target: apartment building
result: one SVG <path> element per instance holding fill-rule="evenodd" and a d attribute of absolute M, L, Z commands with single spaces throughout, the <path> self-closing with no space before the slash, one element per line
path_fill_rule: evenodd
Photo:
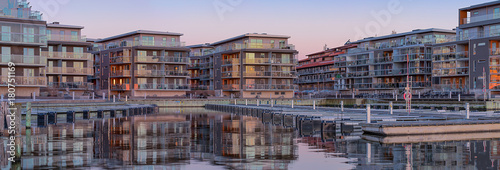
<path fill-rule="evenodd" d="M 163 97 L 184 96 L 190 90 L 189 79 L 189 74 L 187 70 L 189 62 L 188 54 L 189 50 L 179 38 L 184 34 L 169 32 L 152 31 L 142 30 L 135 31 L 98 40 L 94 42 L 96 52 L 93 52 L 96 59 L 100 63 L 95 64 L 99 79 L 98 85 L 100 90 L 108 90 L 110 94 L 114 95 L 118 94 L 139 97 L 147 96 L 154 97 Z"/>
<path fill-rule="evenodd" d="M 297 72 L 299 77 L 296 82 L 298 85 L 300 91 L 308 91 L 312 90 L 317 92 L 322 91 L 327 91 L 334 90 L 335 85 L 340 84 L 340 79 L 343 74 L 346 70 L 341 70 L 340 67 L 335 67 L 335 57 L 342 54 L 346 53 L 348 48 L 354 48 L 358 45 L 354 44 L 347 43 L 343 46 L 333 48 L 307 55 L 307 58 L 299 61 L 299 65 L 297 67 Z"/>
<path fill-rule="evenodd" d="M 467 80 L 461 83 L 459 79 L 451 80 L 441 79 L 441 85 L 449 85 L 457 87 L 465 83 L 464 87 L 470 89 L 471 92 L 476 93 L 482 93 L 485 88 L 487 92 L 493 94 L 500 94 L 500 52 L 499 48 L 500 40 L 500 0 L 486 3 L 479 4 L 464 8 L 459 9 L 459 20 L 456 35 L 456 41 L 449 45 L 452 46 L 456 46 L 456 51 L 466 53 L 468 54 L 468 63 L 463 65 L 455 64 L 462 70 L 456 71 L 465 74 L 461 78 Z M 457 74 L 458 73 L 450 72 L 449 75 Z M 464 73 L 464 72 L 464 70 L 469 69 Z"/>
<path fill-rule="evenodd" d="M 0 67 L 1 73 L 0 94 L 4 95 L 8 93 L 7 89 L 9 72 L 8 69 L 8 63 L 11 62 L 15 63 L 15 78 L 16 92 L 16 96 L 30 96 L 34 94 L 39 95 L 41 87 L 47 87 L 47 79 L 45 70 L 47 58 L 41 53 L 41 49 L 47 45 L 46 36 L 45 34 L 47 29 L 46 22 L 41 19 L 41 14 L 36 11 L 32 11 L 29 3 L 25 0 L 18 1 L 0 0 L 0 5 L 7 8 L 0 10 L 0 27 L 1 31 L 0 38 L 0 50 L 1 58 Z"/>
<path fill-rule="evenodd" d="M 243 98 L 292 98 L 296 89 L 293 81 L 297 78 L 296 69 L 297 60 L 296 57 L 297 52 L 292 45 L 287 43 L 290 36 L 250 33 L 241 35 L 209 44 L 215 48 L 213 53 L 204 58 L 203 64 L 208 66 L 203 66 L 209 75 L 208 78 L 202 76 L 200 80 L 210 79 L 207 81 L 213 81 L 214 89 L 221 90 L 222 94 L 226 96 L 233 96 Z"/>
<path fill-rule="evenodd" d="M 57 96 L 59 92 L 67 93 L 71 92 L 75 92 L 75 95 L 81 95 L 84 93 L 90 94 L 93 90 L 93 84 L 87 82 L 89 76 L 93 76 L 93 55 L 87 50 L 91 43 L 87 42 L 85 36 L 81 36 L 81 31 L 84 27 L 83 26 L 63 25 L 57 22 L 47 24 L 47 30 L 46 34 L 47 40 L 47 47 L 42 48 L 42 56 L 46 57 L 47 61 L 46 73 L 48 82 L 47 87 L 42 89 L 51 96 Z"/>
<path fill-rule="evenodd" d="M 207 43 L 208 44 L 203 44 L 188 46 L 190 49 L 189 60 L 190 58 L 190 64 L 188 68 L 189 72 L 190 72 L 191 90 L 214 90 L 213 81 L 213 57 L 214 47 Z"/>
<path fill-rule="evenodd" d="M 408 32 L 377 37 L 369 37 L 352 43 L 358 44 L 356 48 L 349 48 L 345 54 L 334 57 L 335 67 L 340 70 L 345 69 L 340 76 L 341 82 L 334 88 L 341 91 L 345 94 L 376 93 L 398 93 L 403 91 L 407 84 L 407 81 L 411 81 L 411 86 L 414 92 L 431 90 L 432 63 L 433 45 L 452 41 L 455 36 L 455 31 L 449 30 L 430 28 L 432 29 L 419 29 Z M 406 80 L 409 73 L 410 80 Z"/>

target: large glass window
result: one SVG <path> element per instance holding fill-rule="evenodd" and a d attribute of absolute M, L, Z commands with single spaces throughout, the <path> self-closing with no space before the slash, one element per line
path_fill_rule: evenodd
<path fill-rule="evenodd" d="M 500 18 L 500 8 L 496 8 L 495 7 L 494 12 L 493 18 L 496 19 L 496 18 Z"/>
<path fill-rule="evenodd" d="M 52 36 L 52 30 L 47 30 L 47 35 L 46 36 L 48 40 L 51 40 L 52 39 L 51 34 Z"/>
<path fill-rule="evenodd" d="M 250 47 L 248 48 L 263 48 L 263 44 L 261 43 L 263 43 L 262 39 L 251 39 Z"/>
<path fill-rule="evenodd" d="M 24 34 L 24 42 L 33 43 L 34 43 L 35 36 L 34 33 L 34 28 L 25 27 L 23 30 Z"/>
<path fill-rule="evenodd" d="M 10 62 L 11 60 L 11 48 L 9 47 L 3 47 L 1 48 L 2 52 L 1 50 L 2 57 L 2 61 L 3 63 Z M 8 74 L 3 74 L 6 75 Z"/>
<path fill-rule="evenodd" d="M 78 41 L 78 32 L 76 31 L 71 31 L 71 41 Z"/>
<path fill-rule="evenodd" d="M 11 27 L 9 26 L 3 26 L 1 27 L 2 35 L 1 40 L 4 41 L 11 41 Z"/>
<path fill-rule="evenodd" d="M 34 62 L 34 48 L 24 48 L 23 53 L 24 51 L 24 63 L 26 63 L 33 64 Z"/>
<path fill-rule="evenodd" d="M 154 37 L 152 36 L 143 36 L 142 39 L 142 45 L 149 46 L 154 46 Z"/>

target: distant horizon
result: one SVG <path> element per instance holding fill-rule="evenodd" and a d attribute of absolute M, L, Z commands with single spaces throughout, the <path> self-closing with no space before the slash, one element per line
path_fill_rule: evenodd
<path fill-rule="evenodd" d="M 47 23 L 60 22 L 60 24 L 85 26 L 81 34 L 89 38 L 105 38 L 137 30 L 167 31 L 171 32 L 182 33 L 181 41 L 185 41 L 187 46 L 192 45 L 210 43 L 248 33 L 262 33 L 291 36 L 289 43 L 295 45 L 299 59 L 303 59 L 306 55 L 322 51 L 325 45 L 329 48 L 334 48 L 342 45 L 349 40 L 353 42 L 366 37 L 389 35 L 393 31 L 400 33 L 407 32 L 417 29 L 435 28 L 452 30 L 458 26 L 458 9 L 492 1 L 488 0 L 469 1 L 463 0 L 432 1 L 428 0 L 417 1 L 409 0 L 388 0 L 378 1 L 360 0 L 363 2 L 316 0 L 309 1 L 289 0 L 270 1 L 258 0 L 251 1 L 243 0 L 210 0 L 175 1 L 147 0 L 143 1 L 125 0 L 111 0 L 107 1 L 89 0 L 85 1 L 69 0 L 52 0 L 42 1 L 28 0 L 34 9 L 43 12 L 43 18 Z"/>

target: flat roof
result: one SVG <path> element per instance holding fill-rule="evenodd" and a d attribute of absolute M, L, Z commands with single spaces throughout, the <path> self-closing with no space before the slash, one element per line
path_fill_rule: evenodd
<path fill-rule="evenodd" d="M 83 26 L 67 25 L 60 24 L 48 23 L 47 26 L 49 28 L 68 28 L 77 29 L 81 29 L 85 28 Z"/>
<path fill-rule="evenodd" d="M 334 51 L 337 49 L 346 49 L 350 48 L 355 47 L 358 45 L 356 44 L 347 44 L 345 45 L 333 48 L 332 48 L 325 50 L 321 51 L 306 55 L 306 56 L 310 56 L 314 55 L 321 54 Z"/>
<path fill-rule="evenodd" d="M 145 30 L 137 30 L 135 31 L 134 31 L 109 37 L 107 38 L 101 39 L 97 41 L 98 43 L 112 40 L 137 34 L 146 34 L 163 35 L 171 35 L 176 36 L 180 36 L 184 35 L 180 33 L 168 32 L 157 31 Z"/>
<path fill-rule="evenodd" d="M 498 0 L 496 1 L 488 2 L 480 4 L 472 5 L 471 6 L 459 9 L 459 10 L 463 11 L 464 10 L 466 11 L 475 9 L 487 7 L 489 6 L 500 5 L 500 0 Z"/>
<path fill-rule="evenodd" d="M 404 36 L 408 35 L 419 34 L 423 33 L 434 32 L 449 33 L 456 34 L 456 31 L 454 30 L 443 29 L 435 28 L 430 28 L 428 29 L 420 29 L 412 30 L 411 32 L 407 32 L 395 34 L 388 35 L 376 37 L 370 37 L 359 40 L 352 43 L 359 43 L 371 41 L 387 39 Z"/>
<path fill-rule="evenodd" d="M 185 47 L 192 48 L 200 48 L 203 47 L 212 48 L 214 47 L 209 44 L 211 43 L 207 43 L 205 44 L 199 44 L 187 46 Z"/>
<path fill-rule="evenodd" d="M 235 40 L 244 38 L 245 37 L 254 37 L 271 38 L 290 38 L 290 36 L 280 35 L 275 35 L 264 33 L 261 34 L 257 33 L 248 33 L 234 37 L 226 39 L 216 42 L 215 42 L 210 45 L 214 46 L 228 42 Z"/>

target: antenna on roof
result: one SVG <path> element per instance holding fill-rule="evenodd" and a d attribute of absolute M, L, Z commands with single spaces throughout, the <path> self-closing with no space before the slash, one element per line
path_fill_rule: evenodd
<path fill-rule="evenodd" d="M 343 45 L 346 45 L 351 44 L 350 39 Z"/>

